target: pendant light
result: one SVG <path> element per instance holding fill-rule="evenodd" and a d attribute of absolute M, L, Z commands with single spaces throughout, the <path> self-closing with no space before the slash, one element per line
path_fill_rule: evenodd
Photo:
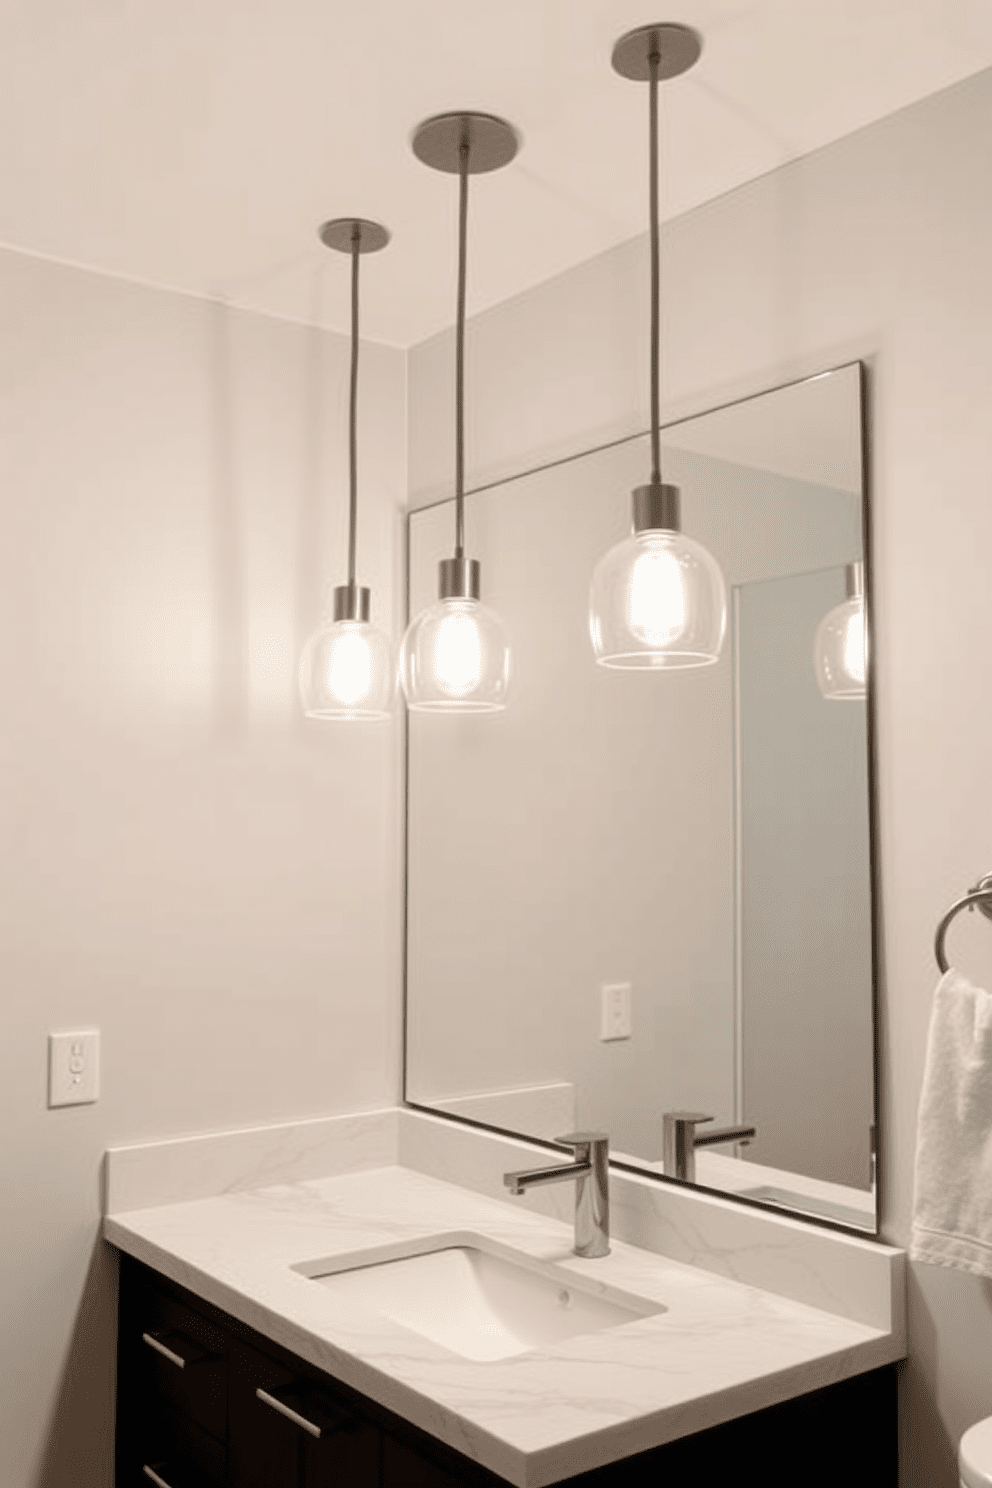
<path fill-rule="evenodd" d="M 347 584 L 335 587 L 319 627 L 308 639 L 301 653 L 298 674 L 301 703 L 307 717 L 320 720 L 379 720 L 388 716 L 394 704 L 396 682 L 391 643 L 384 633 L 370 622 L 370 589 L 356 585 L 357 462 L 357 419 L 359 268 L 361 254 L 380 251 L 389 241 L 389 230 L 377 223 L 361 218 L 342 218 L 326 222 L 319 230 L 320 239 L 328 248 L 351 255 L 351 343 L 349 445 L 349 539 Z"/>
<path fill-rule="evenodd" d="M 814 645 L 814 667 L 820 692 L 826 700 L 847 701 L 864 700 L 866 693 L 867 631 L 865 621 L 863 563 L 856 561 L 845 566 L 845 585 L 847 598 L 824 616 L 817 629 Z"/>
<path fill-rule="evenodd" d="M 505 708 L 510 670 L 510 651 L 503 623 L 497 615 L 480 602 L 480 562 L 464 555 L 464 349 L 468 176 L 497 170 L 510 162 L 517 153 L 518 139 L 511 125 L 496 116 L 472 112 L 442 114 L 424 121 L 413 134 L 412 149 L 419 160 L 433 169 L 459 176 L 459 248 L 456 335 L 455 555 L 439 563 L 439 600 L 410 622 L 400 652 L 400 676 L 409 709 L 416 711 L 449 712 L 492 712 Z"/>
<path fill-rule="evenodd" d="M 659 311 L 658 98 L 658 82 L 688 71 L 701 53 L 701 40 L 694 31 L 682 25 L 656 24 L 632 30 L 617 41 L 612 54 L 613 69 L 627 79 L 649 82 L 649 115 L 651 298 L 651 482 L 633 489 L 633 535 L 609 550 L 595 568 L 590 589 L 590 632 L 596 661 L 606 667 L 632 669 L 699 667 L 718 661 L 726 626 L 726 595 L 722 573 L 714 558 L 702 545 L 680 532 L 680 488 L 662 481 L 660 452 L 659 375 L 660 352 Z"/>

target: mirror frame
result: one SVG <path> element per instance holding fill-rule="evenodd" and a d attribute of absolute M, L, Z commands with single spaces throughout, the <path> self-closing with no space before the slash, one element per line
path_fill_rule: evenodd
<path fill-rule="evenodd" d="M 881 927 L 878 861 L 877 742 L 875 711 L 876 644 L 875 637 L 870 398 L 871 376 L 868 362 L 859 358 L 786 380 L 673 419 L 661 425 L 662 432 L 767 395 L 854 367 L 858 370 L 863 559 L 864 563 L 866 625 L 869 638 L 866 673 L 866 716 L 871 953 L 871 980 L 873 1111 L 871 1163 L 875 1226 L 869 1230 L 813 1213 L 682 1180 L 610 1156 L 610 1170 L 730 1201 L 771 1214 L 798 1219 L 816 1226 L 865 1239 L 878 1239 L 880 1226 L 879 1075 L 880 948 Z M 408 1093 L 409 953 L 409 774 L 410 740 L 409 711 L 404 709 L 403 762 L 403 834 L 402 1017 L 401 1041 L 403 1106 L 459 1125 L 529 1143 L 563 1157 L 573 1157 L 571 1151 L 550 1140 L 457 1114 L 411 1099 Z M 542 462 L 466 489 L 466 498 L 646 437 L 650 431 L 645 429 Z M 454 499 L 446 495 L 407 510 L 404 525 L 404 627 L 410 623 L 410 523 L 416 514 Z"/>

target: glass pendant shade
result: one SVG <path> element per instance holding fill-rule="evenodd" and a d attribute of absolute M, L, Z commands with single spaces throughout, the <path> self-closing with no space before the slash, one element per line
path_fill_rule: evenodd
<path fill-rule="evenodd" d="M 820 692 L 826 700 L 847 701 L 863 700 L 866 696 L 867 644 L 863 591 L 862 564 L 847 565 L 848 598 L 825 615 L 818 626 L 814 644 L 814 668 Z"/>
<path fill-rule="evenodd" d="M 440 599 L 416 617 L 407 630 L 400 653 L 400 677 L 409 708 L 414 711 L 480 713 L 499 711 L 505 707 L 510 677 L 510 648 L 501 617 L 473 597 L 459 596 Z"/>
<path fill-rule="evenodd" d="M 721 569 L 711 554 L 700 544 L 677 530 L 650 529 L 637 532 L 608 551 L 595 567 L 590 588 L 590 633 L 596 661 L 603 666 L 622 669 L 675 669 L 710 665 L 718 660 L 726 628 L 726 594 Z"/>
<path fill-rule="evenodd" d="M 305 715 L 311 719 L 348 721 L 374 720 L 388 717 L 394 705 L 396 681 L 390 640 L 379 628 L 369 622 L 365 605 L 365 618 L 325 618 L 302 649 L 298 672 L 300 698 Z"/>

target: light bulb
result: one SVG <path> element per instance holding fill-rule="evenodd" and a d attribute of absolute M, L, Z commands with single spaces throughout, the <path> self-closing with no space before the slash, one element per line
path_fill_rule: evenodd
<path fill-rule="evenodd" d="M 337 638 L 330 652 L 328 668 L 328 691 L 345 707 L 353 707 L 368 697 L 372 682 L 373 664 L 367 637 L 354 630 L 346 630 Z"/>
<path fill-rule="evenodd" d="M 446 695 L 453 698 L 463 698 L 478 686 L 482 663 L 482 649 L 475 617 L 463 612 L 447 615 L 441 622 L 435 639 L 433 660 L 435 677 L 439 688 Z"/>
<path fill-rule="evenodd" d="M 630 589 L 630 624 L 632 633 L 648 646 L 660 646 L 670 643 L 680 635 L 685 625 L 685 596 L 678 561 L 670 551 L 653 550 L 639 554 L 634 565 Z"/>
<path fill-rule="evenodd" d="M 863 687 L 865 680 L 865 632 L 863 606 L 859 606 L 858 610 L 849 617 L 847 627 L 844 656 L 845 667 L 851 679 Z"/>

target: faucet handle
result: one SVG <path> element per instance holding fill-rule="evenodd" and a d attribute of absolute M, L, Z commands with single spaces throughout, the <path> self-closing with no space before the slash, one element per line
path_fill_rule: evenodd
<path fill-rule="evenodd" d="M 576 1157 L 579 1161 L 587 1161 L 594 1150 L 603 1151 L 608 1154 L 609 1146 L 609 1133 L 602 1131 L 581 1131 L 559 1136 L 552 1139 L 558 1144 L 570 1147 L 575 1151 Z"/>

